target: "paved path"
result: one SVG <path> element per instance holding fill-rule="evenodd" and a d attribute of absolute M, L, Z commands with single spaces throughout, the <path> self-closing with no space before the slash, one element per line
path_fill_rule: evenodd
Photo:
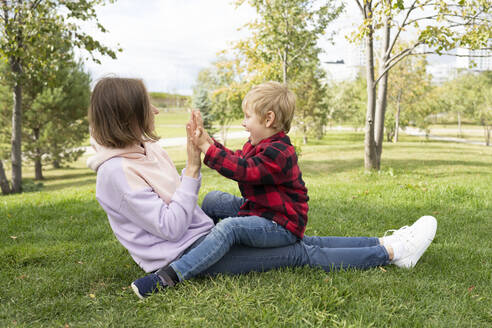
<path fill-rule="evenodd" d="M 163 147 L 165 147 L 182 146 L 186 145 L 186 137 L 178 137 L 174 138 L 164 138 L 159 140 L 157 143 Z M 246 140 L 248 138 L 249 134 L 248 132 L 244 131 L 237 131 L 235 132 L 229 132 L 227 136 L 228 140 L 233 139 L 242 139 Z M 94 151 L 92 147 L 82 147 L 80 148 L 85 150 L 85 154 L 89 155 L 94 154 Z M 216 138 L 220 140 L 220 137 Z"/>
<path fill-rule="evenodd" d="M 485 147 L 485 142 L 464 139 L 460 138 L 446 137 L 437 136 L 433 135 L 429 135 L 428 138 L 433 140 L 462 143 L 480 145 L 484 145 Z M 174 138 L 164 138 L 159 140 L 158 143 L 163 147 L 183 146 L 186 145 L 186 137 L 178 137 Z M 229 132 L 227 137 L 230 141 L 230 139 L 242 139 L 246 140 L 249 135 L 249 133 L 245 131 L 237 131 L 235 132 Z M 421 131 L 416 128 L 406 128 L 405 130 L 400 132 L 401 133 L 414 136 L 419 136 L 426 137 L 425 132 Z M 353 131 L 354 129 L 350 127 L 334 126 L 336 127 L 329 127 L 328 130 L 345 131 Z M 94 153 L 92 147 L 82 147 L 82 149 L 85 149 L 85 153 L 89 155 Z"/>
<path fill-rule="evenodd" d="M 429 139 L 434 140 L 451 142 L 462 143 L 480 145 L 486 146 L 486 143 L 482 141 L 463 139 L 464 138 L 446 137 L 431 135 L 431 134 L 427 136 Z M 420 129 L 414 128 L 406 128 L 402 133 L 415 136 L 426 136 L 425 132 L 418 130 Z M 441 130 L 447 132 L 450 130 Z"/>
<path fill-rule="evenodd" d="M 464 139 L 462 138 L 446 137 L 429 134 L 427 137 L 432 140 L 444 141 L 451 142 L 471 144 L 480 145 L 486 146 L 485 142 L 481 141 Z M 414 136 L 418 136 L 425 137 L 426 133 L 417 128 L 408 127 L 404 130 L 400 130 L 400 134 L 405 134 Z M 343 131 L 354 131 L 354 128 L 350 127 L 342 126 L 336 126 L 332 127 L 328 127 L 328 130 Z M 445 129 L 436 129 L 431 131 L 441 132 L 457 133 L 457 129 L 456 131 Z M 476 132 L 476 130 L 461 130 L 464 132 Z"/>

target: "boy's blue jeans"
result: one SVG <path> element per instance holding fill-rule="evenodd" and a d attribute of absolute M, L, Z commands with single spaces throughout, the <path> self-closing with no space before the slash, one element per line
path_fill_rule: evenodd
<path fill-rule="evenodd" d="M 294 244 L 299 239 L 285 228 L 270 220 L 256 216 L 250 216 L 238 217 L 236 216 L 240 206 L 244 203 L 243 199 L 224 193 L 227 196 L 224 204 L 221 199 L 211 199 L 209 197 L 207 202 L 209 206 L 215 204 L 210 211 L 214 213 L 214 221 L 216 225 L 204 239 L 197 245 L 171 264 L 171 266 L 177 274 L 180 280 L 185 280 L 195 276 L 202 272 L 221 259 L 230 249 L 234 245 L 240 245 L 258 248 L 272 248 Z"/>
<path fill-rule="evenodd" d="M 211 275 L 221 273 L 237 274 L 255 271 L 260 272 L 282 267 L 293 267 L 304 266 L 319 267 L 327 271 L 343 268 L 357 268 L 362 269 L 389 264 L 388 254 L 385 248 L 379 244 L 379 239 L 371 237 L 313 237 L 305 236 L 302 241 L 298 240 L 287 246 L 264 248 L 250 247 L 242 245 L 233 245 L 227 253 L 213 265 L 188 277 L 183 276 L 179 279 L 187 279 L 194 275 Z M 213 191 L 205 196 L 202 207 L 206 214 L 215 220 L 236 215 L 244 200 L 238 197 L 219 191 Z M 175 271 L 180 274 L 180 268 L 187 268 L 181 260 L 191 253 L 208 238 L 203 236 L 193 244 L 182 257 L 171 264 Z M 207 254 L 207 247 L 198 247 L 203 249 L 197 254 Z M 260 218 L 268 223 L 267 219 Z"/>

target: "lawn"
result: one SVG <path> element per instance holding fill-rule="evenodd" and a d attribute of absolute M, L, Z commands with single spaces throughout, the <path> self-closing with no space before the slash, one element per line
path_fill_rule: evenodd
<path fill-rule="evenodd" d="M 390 266 L 363 271 L 351 270 L 326 273 L 320 269 L 304 268 L 286 269 L 244 275 L 194 279 L 142 301 L 137 298 L 128 286 L 143 273 L 113 236 L 104 213 L 95 200 L 95 175 L 83 166 L 83 160 L 66 169 L 45 171 L 47 179 L 41 191 L 0 197 L 0 248 L 2 287 L 0 293 L 0 327 L 349 327 L 491 327 L 492 317 L 492 147 L 425 141 L 419 138 L 403 136 L 399 144 L 384 144 L 382 172 L 369 174 L 363 171 L 363 137 L 361 133 L 331 132 L 322 140 L 303 145 L 300 161 L 310 198 L 308 234 L 349 236 L 354 235 L 382 235 L 386 230 L 408 224 L 424 214 L 434 215 L 438 221 L 438 230 L 434 241 L 413 271 Z M 210 190 L 217 189 L 237 193 L 236 185 L 204 167 L 200 199 Z M 185 165 L 185 153 L 180 148 L 170 148 L 169 152 L 179 169 Z M 26 181 L 32 176 L 32 168 L 25 168 Z"/>
<path fill-rule="evenodd" d="M 182 110 L 178 110 L 170 111 L 161 110 L 159 114 L 155 116 L 155 126 L 157 134 L 162 138 L 173 138 L 186 136 L 185 127 L 185 123 L 189 120 L 190 114 L 186 108 Z M 239 131 L 245 130 L 240 126 L 241 122 L 240 118 L 231 122 L 232 127 L 228 128 L 230 132 Z"/>

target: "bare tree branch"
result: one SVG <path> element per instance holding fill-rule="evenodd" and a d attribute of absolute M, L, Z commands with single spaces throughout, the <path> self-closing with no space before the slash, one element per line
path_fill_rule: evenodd
<path fill-rule="evenodd" d="M 310 40 L 307 40 L 301 48 L 299 52 L 294 56 L 291 58 L 291 62 L 302 54 L 302 50 L 304 50 L 309 43 Z"/>
<path fill-rule="evenodd" d="M 363 15 L 365 16 L 364 10 L 360 2 L 358 1 L 360 0 L 354 0 L 358 6 L 362 14 Z"/>
<path fill-rule="evenodd" d="M 472 55 L 474 54 L 469 55 L 465 55 L 453 53 L 442 53 L 438 55 L 444 55 L 458 57 L 478 58 L 485 58 L 492 57 L 492 53 L 489 55 Z M 410 55 L 417 55 L 434 54 L 438 54 L 434 51 L 427 51 L 423 52 L 419 52 L 413 53 Z M 469 50 L 491 50 L 491 48 L 486 48 L 484 49 L 466 49 Z"/>
<path fill-rule="evenodd" d="M 37 9 L 35 8 L 40 4 L 42 0 L 36 0 L 32 2 L 31 6 L 31 10 Z"/>
<path fill-rule="evenodd" d="M 417 0 L 414 0 L 414 1 L 411 6 L 408 10 L 406 15 L 404 19 L 402 24 L 402 28 L 399 28 L 393 40 L 390 45 L 385 54 L 385 58 L 388 58 L 390 55 L 398 39 L 400 34 L 403 29 L 403 26 L 405 26 L 405 23 L 409 17 L 411 13 L 415 8 L 415 6 L 417 2 Z"/>
<path fill-rule="evenodd" d="M 417 18 L 410 20 L 401 26 L 401 28 L 405 28 L 403 27 L 408 26 L 416 22 L 424 20 L 430 20 L 435 19 L 438 15 L 436 14 L 434 15 L 433 15 L 422 17 Z"/>
<path fill-rule="evenodd" d="M 391 69 L 403 59 L 407 56 L 411 54 L 411 53 L 420 43 L 421 42 L 417 42 L 413 47 L 405 49 L 396 56 L 390 59 L 387 63 L 391 63 L 391 64 L 387 66 L 383 72 L 375 79 L 374 85 L 376 85 L 381 78 Z"/>

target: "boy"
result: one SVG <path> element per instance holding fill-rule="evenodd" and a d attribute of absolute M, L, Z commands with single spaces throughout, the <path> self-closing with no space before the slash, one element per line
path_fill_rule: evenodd
<path fill-rule="evenodd" d="M 198 245 L 169 265 L 146 277 L 137 280 L 131 285 L 138 296 L 143 297 L 157 290 L 157 285 L 172 286 L 178 282 L 195 276 L 222 258 L 234 243 L 254 247 L 278 247 L 292 244 L 303 237 L 307 222 L 308 202 L 307 191 L 297 161 L 297 156 L 288 136 L 295 108 L 295 95 L 284 85 L 277 82 L 267 82 L 253 88 L 245 97 L 242 104 L 244 115 L 243 127 L 251 134 L 242 150 L 233 152 L 211 138 L 204 129 L 199 111 L 193 114 L 193 143 L 205 154 L 204 163 L 224 176 L 238 182 L 243 199 L 225 193 L 217 192 L 206 199 L 208 210 L 204 208 L 205 213 L 213 213 L 213 220 L 222 219 Z M 238 210 L 235 217 L 225 218 L 220 216 L 221 206 L 229 214 L 232 207 Z"/>
<path fill-rule="evenodd" d="M 203 125 L 199 112 L 194 112 L 198 125 L 195 132 L 194 144 L 198 146 L 205 155 L 204 163 L 224 176 L 237 181 L 242 195 L 245 201 L 237 216 L 255 215 L 274 221 L 302 240 L 307 223 L 308 201 L 307 190 L 303 181 L 301 172 L 297 163 L 297 156 L 289 138 L 286 134 L 290 129 L 295 107 L 295 95 L 287 87 L 277 82 L 267 82 L 253 88 L 245 97 L 242 104 L 244 115 L 242 126 L 250 133 L 249 141 L 244 145 L 242 150 L 234 152 L 226 148 L 221 144 L 211 139 L 203 129 Z"/>

